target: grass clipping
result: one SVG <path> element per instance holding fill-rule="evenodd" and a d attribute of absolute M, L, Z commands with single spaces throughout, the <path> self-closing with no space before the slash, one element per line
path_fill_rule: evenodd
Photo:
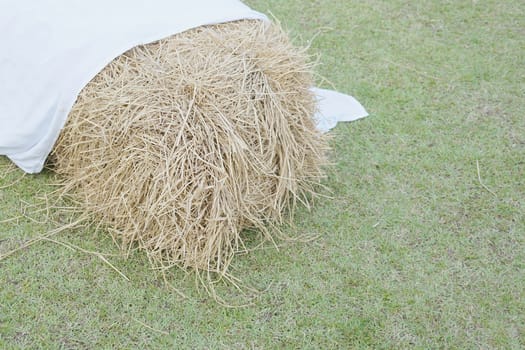
<path fill-rule="evenodd" d="M 304 51 L 293 46 L 285 34 L 274 24 L 254 20 L 234 22 L 197 28 L 154 43 L 137 47 L 116 58 L 84 88 L 72 110 L 52 154 L 51 168 L 59 174 L 65 192 L 72 196 L 80 208 L 108 230 L 123 249 L 141 248 L 158 267 L 176 266 L 225 273 L 235 253 L 244 249 L 241 231 L 256 228 L 271 240 L 278 226 L 290 218 L 297 202 L 307 203 L 323 174 L 322 168 L 325 163 L 326 142 L 316 129 L 314 121 L 315 98 L 309 90 L 312 84 L 311 66 Z"/>

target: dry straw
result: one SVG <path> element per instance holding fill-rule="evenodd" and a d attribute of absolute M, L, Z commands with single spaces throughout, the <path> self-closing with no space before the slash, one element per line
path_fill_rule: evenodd
<path fill-rule="evenodd" d="M 325 163 L 326 142 L 314 126 L 315 99 L 309 89 L 312 84 L 311 66 L 304 51 L 293 46 L 286 35 L 275 25 L 260 21 L 240 21 L 194 29 L 157 42 L 132 49 L 114 60 L 83 89 L 53 151 L 50 165 L 60 176 L 65 193 L 71 195 L 83 211 L 105 227 L 125 251 L 137 247 L 146 251 L 151 261 L 158 267 L 181 266 L 225 274 L 234 254 L 244 248 L 241 231 L 256 228 L 271 240 L 277 226 L 289 219 L 297 202 L 307 203 L 323 174 L 322 168 Z"/>

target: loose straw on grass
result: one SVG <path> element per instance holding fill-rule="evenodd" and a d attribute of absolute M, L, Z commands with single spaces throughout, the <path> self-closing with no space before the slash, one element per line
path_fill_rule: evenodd
<path fill-rule="evenodd" d="M 165 335 L 170 335 L 170 333 L 165 331 L 154 328 L 139 320 L 133 317 L 132 318 L 133 320 L 142 326 L 148 329 L 157 333 L 159 333 Z"/>
<path fill-rule="evenodd" d="M 1 261 L 16 253 L 33 245 L 44 240 L 46 240 L 53 236 L 65 231 L 75 228 L 84 223 L 86 219 L 82 217 L 78 219 L 67 224 L 61 226 L 46 233 L 33 238 L 28 240 L 16 248 L 9 251 L 0 255 L 0 261 Z"/>
<path fill-rule="evenodd" d="M 495 192 L 494 192 L 485 185 L 482 181 L 480 171 L 479 161 L 477 160 L 476 159 L 476 164 L 477 170 L 478 180 L 481 186 L 490 193 L 497 198 L 497 196 Z"/>

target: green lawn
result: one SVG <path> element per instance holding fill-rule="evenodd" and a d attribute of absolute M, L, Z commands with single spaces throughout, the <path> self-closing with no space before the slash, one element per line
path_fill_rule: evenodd
<path fill-rule="evenodd" d="M 251 0 L 246 3 L 279 19 L 299 43 L 307 44 L 312 37 L 311 52 L 320 55 L 319 73 L 341 91 L 354 95 L 369 110 L 370 118 L 338 126 L 333 133 L 333 167 L 325 184 L 332 189 L 334 198 L 319 200 L 311 212 L 300 211 L 290 234 L 320 234 L 317 240 L 307 243 L 283 243 L 278 252 L 271 244 L 235 259 L 231 271 L 246 284 L 264 292 L 243 297 L 230 286 L 216 286 L 221 295 L 231 303 L 253 297 L 253 305 L 242 308 L 224 308 L 207 295 L 191 273 L 175 270 L 169 280 L 188 297 L 184 300 L 151 271 L 145 255 L 137 251 L 128 259 L 108 255 L 108 260 L 131 280 L 127 281 L 97 256 L 50 242 L 41 242 L 0 262 L 0 349 L 178 348 L 219 349 L 523 349 L 525 343 L 525 2 L 516 0 L 400 1 L 364 0 Z M 52 190 L 52 173 L 21 177 L 22 172 L 12 169 L 6 157 L 0 159 L 0 222 L 16 216 L 28 205 L 41 203 Z M 0 223 L 0 254 L 52 229 L 54 224 L 45 223 L 46 213 L 30 214 L 36 217 Z M 119 254 L 109 235 L 88 228 L 59 233 L 54 239 L 97 252 Z"/>

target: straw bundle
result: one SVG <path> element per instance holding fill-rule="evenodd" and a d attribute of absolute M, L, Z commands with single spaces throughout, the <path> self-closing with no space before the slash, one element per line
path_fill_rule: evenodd
<path fill-rule="evenodd" d="M 309 89 L 312 84 L 310 70 L 304 51 L 291 45 L 286 35 L 275 25 L 259 21 L 238 21 L 230 23 L 197 28 L 148 45 L 137 47 L 116 58 L 84 88 L 72 110 L 52 154 L 51 166 L 61 177 L 65 192 L 73 195 L 80 207 L 108 229 L 125 250 L 137 247 L 145 250 L 152 261 L 165 267 L 175 265 L 225 273 L 235 252 L 244 249 L 240 231 L 247 228 L 258 228 L 270 239 L 274 231 L 267 228 L 283 223 L 297 201 L 306 202 L 322 174 L 326 143 L 314 126 L 315 99 Z"/>

